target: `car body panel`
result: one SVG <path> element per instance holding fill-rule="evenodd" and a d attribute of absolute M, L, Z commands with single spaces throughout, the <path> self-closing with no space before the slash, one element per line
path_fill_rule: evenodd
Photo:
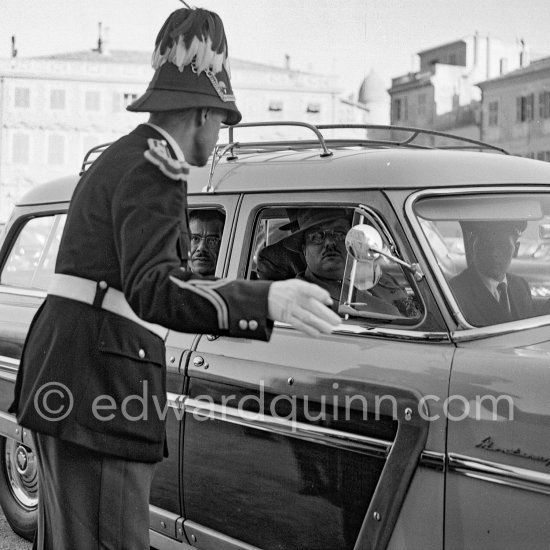
<path fill-rule="evenodd" d="M 321 156 L 321 149 L 256 152 L 235 150 L 231 158 L 221 158 L 210 177 L 210 166 L 192 170 L 187 184 L 190 208 L 223 208 L 227 215 L 216 276 L 247 277 L 257 214 L 265 207 L 333 206 L 341 204 L 375 212 L 394 241 L 400 259 L 419 265 L 424 277 L 412 284 L 426 312 L 415 325 L 386 326 L 359 319 L 347 320 L 330 336 L 314 339 L 278 322 L 270 342 L 170 332 L 166 341 L 168 457 L 157 466 L 150 501 L 151 544 L 159 548 L 243 550 L 258 548 L 355 548 L 424 549 L 545 547 L 550 536 L 546 522 L 550 511 L 548 382 L 550 345 L 550 315 L 476 330 L 465 325 L 409 208 L 417 193 L 471 190 L 543 189 L 550 184 L 550 164 L 497 154 L 403 148 L 331 147 L 332 156 Z M 46 293 L 0 287 L 0 435 L 32 443 L 7 412 L 27 327 Z M 2 263 L 20 227 L 28 217 L 65 211 L 78 178 L 70 176 L 33 189 L 20 199 L 6 228 L 0 250 Z M 515 421 L 493 420 L 483 406 L 480 421 L 469 416 L 453 421 L 477 395 L 512 396 Z M 255 408 L 276 402 L 280 408 L 259 416 Z M 350 410 L 350 421 L 341 421 L 346 410 Z"/>
<path fill-rule="evenodd" d="M 450 464 L 447 491 L 446 526 L 446 548 L 546 548 L 550 535 L 550 527 L 546 519 L 550 513 L 550 411 L 548 396 L 548 381 L 550 377 L 550 327 L 524 331 L 519 338 L 499 336 L 479 342 L 466 342 L 459 344 L 455 356 L 449 396 L 461 396 L 449 402 L 450 422 L 448 448 Z"/>

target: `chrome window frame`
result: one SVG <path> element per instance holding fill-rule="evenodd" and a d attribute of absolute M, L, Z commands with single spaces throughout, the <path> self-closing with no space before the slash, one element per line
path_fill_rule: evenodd
<path fill-rule="evenodd" d="M 443 342 L 447 343 L 451 341 L 450 334 L 444 331 L 425 331 L 413 330 L 426 319 L 425 301 L 421 299 L 425 311 L 416 324 L 406 328 L 391 328 L 370 323 L 374 326 L 364 326 L 369 324 L 365 318 L 365 323 L 355 323 L 349 320 L 346 324 L 342 323 L 334 329 L 335 333 L 359 336 L 377 337 L 390 340 L 422 342 Z M 398 249 L 394 238 L 386 223 L 376 210 L 362 203 L 342 203 L 342 207 L 354 209 L 354 218 L 360 209 L 368 213 L 380 228 L 384 236 L 388 241 L 391 251 L 401 259 L 402 255 Z M 258 220 L 261 219 L 260 213 L 264 210 L 271 208 L 304 207 L 303 200 L 299 203 L 277 203 L 261 205 L 254 215 L 252 226 L 252 238 L 246 258 L 246 271 L 248 274 L 251 264 L 251 254 L 254 238 L 256 234 Z M 277 321 L 273 324 L 277 328 L 296 330 L 292 325 Z M 328 204 L 311 201 L 312 207 L 329 207 Z M 417 286 L 416 295 L 422 297 Z"/>
<path fill-rule="evenodd" d="M 422 249 L 426 259 L 444 298 L 450 309 L 451 314 L 459 326 L 459 330 L 451 330 L 450 337 L 455 342 L 476 340 L 550 325 L 550 314 L 483 327 L 476 327 L 470 324 L 463 315 L 438 262 L 424 233 L 414 210 L 415 203 L 422 198 L 454 195 L 481 194 L 546 193 L 550 194 L 550 184 L 537 186 L 530 185 L 482 186 L 427 189 L 415 192 L 407 197 L 404 208 L 406 217 Z"/>

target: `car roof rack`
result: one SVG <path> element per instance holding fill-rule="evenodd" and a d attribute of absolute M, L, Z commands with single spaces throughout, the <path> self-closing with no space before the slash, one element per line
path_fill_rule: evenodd
<path fill-rule="evenodd" d="M 333 154 L 328 147 L 348 147 L 352 146 L 363 147 L 400 147 L 422 149 L 490 150 L 509 155 L 508 151 L 504 149 L 479 140 L 439 131 L 405 126 L 362 124 L 325 124 L 315 125 L 303 122 L 287 121 L 270 121 L 268 122 L 253 122 L 243 123 L 233 126 L 223 126 L 229 133 L 228 143 L 215 146 L 212 158 L 208 183 L 202 191 L 207 192 L 213 192 L 212 180 L 216 165 L 228 153 L 227 160 L 234 160 L 238 158 L 235 152 L 239 151 L 245 154 L 275 151 L 309 149 L 320 147 L 321 151 L 321 157 L 328 157 Z M 263 127 L 275 127 L 278 126 L 289 126 L 307 128 L 315 134 L 316 139 L 297 140 L 257 141 L 240 142 L 234 140 L 235 130 L 242 128 Z M 343 129 L 382 130 L 392 132 L 406 132 L 411 134 L 404 139 L 372 139 L 368 137 L 362 138 L 328 138 L 322 135 L 321 130 L 340 130 Z M 441 137 L 458 141 L 461 145 L 447 145 L 439 146 L 427 145 L 415 142 L 419 136 L 426 136 Z"/>
<path fill-rule="evenodd" d="M 278 149 L 290 149 L 311 148 L 316 142 L 322 149 L 322 156 L 328 156 L 332 154 L 327 145 L 339 146 L 354 145 L 366 146 L 371 145 L 382 145 L 390 147 L 406 147 L 432 149 L 454 149 L 491 150 L 506 154 L 510 154 L 506 150 L 497 146 L 478 140 L 440 131 L 404 126 L 364 124 L 323 124 L 315 125 L 303 122 L 285 121 L 271 121 L 267 122 L 256 122 L 242 123 L 230 127 L 226 127 L 229 131 L 229 144 L 234 146 L 227 149 L 256 149 L 260 151 Z M 252 141 L 248 142 L 236 142 L 233 137 L 237 128 L 290 126 L 307 128 L 315 134 L 317 140 Z M 403 139 L 388 139 L 356 138 L 333 139 L 323 136 L 320 130 L 339 130 L 341 129 L 384 130 L 391 132 L 407 132 L 411 135 Z M 451 145 L 437 146 L 414 143 L 419 136 L 428 136 L 441 137 L 461 142 L 461 145 Z"/>
<path fill-rule="evenodd" d="M 216 165 L 226 154 L 229 161 L 237 159 L 236 151 L 246 154 L 272 151 L 299 150 L 311 149 L 321 147 L 320 157 L 329 157 L 333 154 L 329 147 L 397 147 L 423 149 L 483 150 L 489 150 L 508 155 L 508 151 L 497 146 L 478 140 L 440 131 L 404 126 L 364 124 L 323 124 L 315 125 L 304 122 L 294 121 L 270 121 L 266 122 L 249 122 L 223 128 L 228 129 L 229 135 L 228 143 L 217 145 L 213 151 L 208 183 L 202 191 L 213 192 L 212 181 Z M 254 141 L 243 142 L 235 141 L 234 136 L 236 130 L 244 128 L 272 127 L 287 126 L 306 128 L 314 133 L 315 139 L 296 140 Z M 331 138 L 323 136 L 321 130 L 344 130 L 342 129 L 375 130 L 384 130 L 390 132 L 405 132 L 411 134 L 402 139 L 388 139 L 361 137 Z M 112 143 L 104 143 L 89 150 L 86 154 L 82 163 L 80 175 L 84 173 L 96 159 Z M 419 136 L 427 136 L 440 137 L 457 141 L 460 145 L 446 145 L 438 146 L 415 143 Z"/>

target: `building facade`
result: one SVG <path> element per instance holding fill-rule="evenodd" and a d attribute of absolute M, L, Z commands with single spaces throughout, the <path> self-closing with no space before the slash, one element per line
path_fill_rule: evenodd
<path fill-rule="evenodd" d="M 62 175 L 78 172 L 84 155 L 93 146 L 113 141 L 146 119 L 147 115 L 126 112 L 125 107 L 143 93 L 152 76 L 149 52 L 111 51 L 99 48 L 91 51 L 22 59 L 16 58 L 0 60 L 0 223 L 6 220 L 16 199 L 34 185 Z M 283 68 L 233 59 L 231 64 L 233 85 L 243 117 L 243 122 L 293 120 L 312 123 L 363 123 L 369 112 L 363 106 L 340 100 L 341 90 L 335 77 L 292 70 L 288 65 Z M 238 140 L 294 138 L 304 137 L 304 129 L 279 127 L 274 130 L 261 129 L 239 133 Z"/>
<path fill-rule="evenodd" d="M 509 73 L 498 78 L 487 80 L 478 84 L 482 92 L 481 136 L 483 140 L 502 147 L 513 154 L 540 160 L 550 161 L 550 56 L 533 62 L 527 67 Z"/>
<path fill-rule="evenodd" d="M 480 139 L 481 107 L 481 93 L 476 83 L 490 79 L 527 65 L 529 61 L 529 51 L 523 43 L 506 44 L 495 38 L 476 35 L 471 36 L 433 48 L 418 53 L 420 65 L 419 70 L 393 79 L 389 93 L 391 97 L 391 123 L 396 125 L 417 127 L 449 132 L 474 139 Z M 425 137 L 426 145 L 433 145 L 433 138 Z M 445 145 L 443 141 L 437 141 L 438 145 Z"/>

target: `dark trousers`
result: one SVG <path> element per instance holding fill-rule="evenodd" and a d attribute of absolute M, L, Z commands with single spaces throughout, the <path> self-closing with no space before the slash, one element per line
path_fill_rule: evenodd
<path fill-rule="evenodd" d="M 34 438 L 37 458 L 39 462 L 39 503 L 38 526 L 33 550 L 149 550 L 149 512 L 148 508 L 150 487 L 154 470 L 154 464 L 130 461 L 103 454 L 53 437 L 35 433 Z"/>

